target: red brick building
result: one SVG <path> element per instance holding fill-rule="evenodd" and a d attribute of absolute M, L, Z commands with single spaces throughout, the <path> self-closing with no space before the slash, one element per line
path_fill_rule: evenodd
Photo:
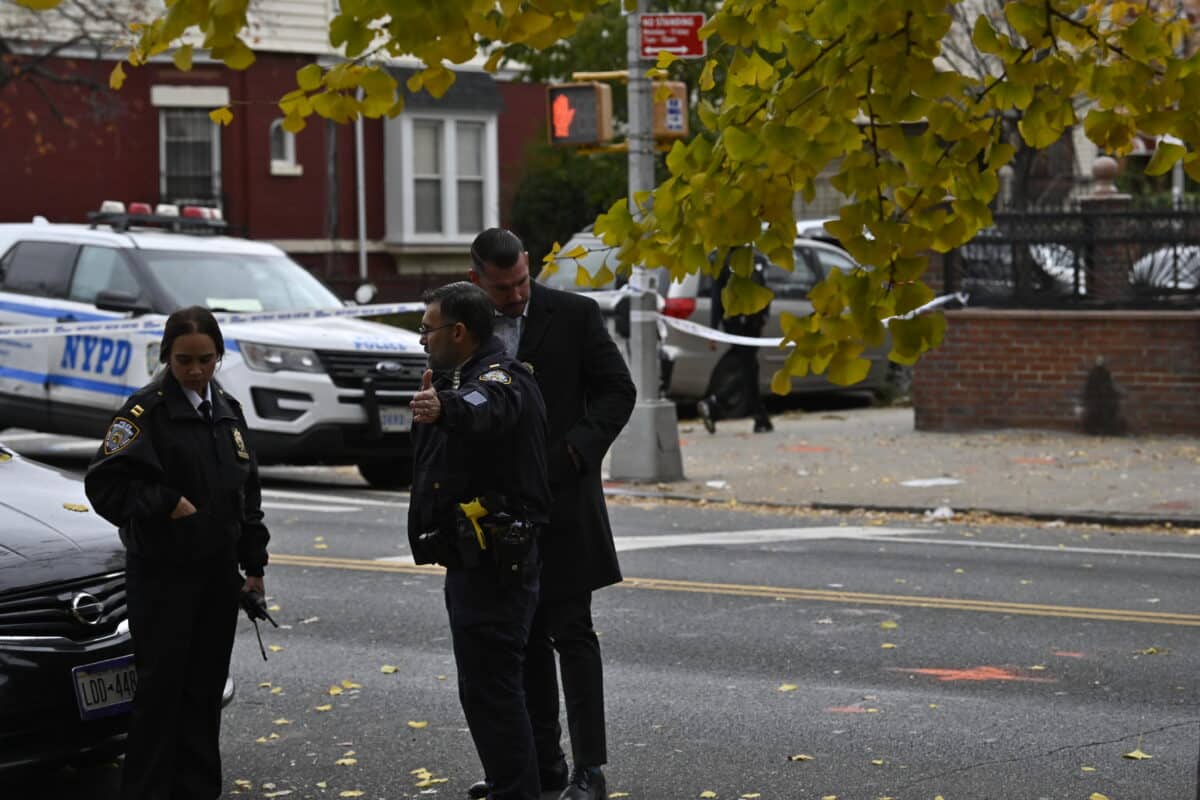
<path fill-rule="evenodd" d="M 121 91 L 96 93 L 73 83 L 12 81 L 0 93 L 0 221 L 26 221 L 39 214 L 55 222 L 80 222 L 104 200 L 197 203 L 219 206 L 236 233 L 278 244 L 345 296 L 359 283 L 359 217 L 363 218 L 369 279 L 381 289 L 381 299 L 406 298 L 465 269 L 469 242 L 481 228 L 505 223 L 505 210 L 522 175 L 526 150 L 545 136 L 544 88 L 468 68 L 460 68 L 455 86 L 439 101 L 423 93 L 406 97 L 406 111 L 395 120 L 363 120 L 359 153 L 355 125 L 336 125 L 315 117 L 295 136 L 283 131 L 277 99 L 295 87 L 295 72 L 308 63 L 336 63 L 324 26 L 332 11 L 329 0 L 260 0 L 252 25 L 257 61 L 241 73 L 198 58 L 191 72 L 176 71 L 169 58 L 137 69 L 126 67 L 127 79 Z M 115 61 L 69 51 L 48 63 L 56 73 L 106 86 Z M 235 118 L 226 128 L 210 122 L 208 112 L 228 104 Z M 416 63 L 395 68 L 401 87 Z M 358 208 L 358 162 L 361 157 L 363 210 Z M 11 6 L 0 9 L 0 23 L 15 12 Z M 46 45 L 30 42 L 31 54 Z"/>

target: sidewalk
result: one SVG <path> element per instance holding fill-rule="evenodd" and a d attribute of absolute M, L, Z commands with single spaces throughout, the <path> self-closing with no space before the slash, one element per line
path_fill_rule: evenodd
<path fill-rule="evenodd" d="M 654 485 L 613 482 L 606 484 L 613 494 L 633 493 L 820 508 L 851 509 L 857 508 L 920 512 L 945 506 L 957 512 L 969 511 L 1115 524 L 1164 523 L 1200 529 L 1200 439 L 1189 437 L 1113 438 L 1054 432 L 1020 430 L 952 434 L 915 431 L 911 408 L 868 408 L 823 412 L 793 412 L 773 418 L 775 433 L 754 435 L 750 419 L 719 422 L 716 435 L 709 435 L 698 420 L 680 421 L 680 436 L 686 480 Z"/>

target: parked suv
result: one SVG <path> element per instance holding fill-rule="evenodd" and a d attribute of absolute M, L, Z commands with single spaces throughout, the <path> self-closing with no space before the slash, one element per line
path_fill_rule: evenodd
<path fill-rule="evenodd" d="M 341 301 L 306 270 L 273 245 L 220 235 L 219 221 L 147 213 L 127 214 L 122 210 L 96 216 L 92 225 L 52 224 L 41 218 L 30 224 L 0 224 L 0 430 L 7 426 L 100 438 L 112 416 L 129 395 L 148 382 L 158 367 L 160 333 L 94 333 L 4 339 L 4 326 L 115 320 L 142 314 L 165 315 L 192 304 L 232 312 L 283 311 L 341 307 Z M 427 359 L 416 333 L 363 320 L 345 318 L 222 324 L 227 351 L 216 377 L 242 404 L 260 463 L 356 464 L 366 481 L 383 488 L 407 484 L 411 474 L 410 400 L 420 383 Z"/>
<path fill-rule="evenodd" d="M 803 317 L 813 310 L 806 297 L 813 286 L 833 269 L 851 271 L 858 266 L 844 250 L 829 241 L 800 236 L 795 241 L 795 268 L 791 273 L 756 254 L 765 267 L 766 284 L 775 294 L 768 323 L 762 335 L 771 338 L 783 336 L 778 316 L 785 311 Z M 664 394 L 674 400 L 684 402 L 703 398 L 712 369 L 728 346 L 661 324 Z M 548 286 L 569 291 L 586 292 L 599 303 L 620 346 L 627 329 L 618 312 L 618 302 L 628 294 L 619 288 L 625 283 L 621 277 L 601 290 L 577 285 L 578 265 L 594 276 L 605 266 L 616 273 L 615 249 L 606 247 L 589 229 L 575 235 L 560 250 L 565 253 L 583 245 L 588 251 L 577 266 L 571 259 L 562 259 L 555 274 L 538 278 Z M 692 321 L 707 326 L 711 325 L 711 277 L 697 273 L 686 276 L 682 282 L 671 282 L 668 269 L 648 270 L 650 283 L 660 294 L 659 312 L 663 315 Z M 887 347 L 870 350 L 864 354 L 874 362 L 866 379 L 851 389 L 881 392 L 892 391 L 895 383 L 907 378 L 903 371 L 887 361 Z M 760 390 L 769 395 L 771 377 L 782 365 L 789 351 L 784 348 L 760 347 Z M 793 380 L 793 393 L 837 390 L 842 388 L 829 383 L 824 375 L 812 375 Z M 798 231 L 812 233 L 822 230 L 821 219 L 798 223 Z"/>

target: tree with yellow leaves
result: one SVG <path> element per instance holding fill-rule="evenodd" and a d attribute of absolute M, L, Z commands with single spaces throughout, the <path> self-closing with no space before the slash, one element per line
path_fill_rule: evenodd
<path fill-rule="evenodd" d="M 941 56 L 956 6 L 967 7 L 975 0 L 726 0 L 703 29 L 715 38 L 699 81 L 701 131 L 686 143 L 676 143 L 666 159 L 670 177 L 630 206 L 622 199 L 596 221 L 596 232 L 617 249 L 622 264 L 669 269 L 674 277 L 730 262 L 734 273 L 722 298 L 729 314 L 748 314 L 764 306 L 770 295 L 750 279 L 755 247 L 786 268 L 792 264 L 794 193 L 812 193 L 817 176 L 832 166 L 833 184 L 849 199 L 829 228 L 864 267 L 851 275 L 835 271 L 811 292 L 812 316 L 784 319 L 785 337 L 795 346 L 772 386 L 786 392 L 792 377 L 822 371 L 839 384 L 864 378 L 870 364 L 860 353 L 891 335 L 893 361 L 911 363 L 941 340 L 945 322 L 940 314 L 881 323 L 930 301 L 933 292 L 921 281 L 930 251 L 946 252 L 990 224 L 998 170 L 1014 157 L 1001 122 L 1019 111 L 1019 134 L 1029 147 L 1046 148 L 1081 119 L 1088 136 L 1110 155 L 1129 153 L 1136 133 L 1164 137 L 1148 168 L 1152 174 L 1165 172 L 1181 159 L 1189 175 L 1200 180 L 1200 56 L 1176 56 L 1188 26 L 1168 4 L 1111 0 L 1006 0 L 1003 27 L 978 14 L 971 30 L 972 43 L 996 68 L 986 72 L 952 69 Z M 489 42 L 488 69 L 496 69 L 511 44 L 543 49 L 570 35 L 580 21 L 610 0 L 343 0 L 330 25 L 330 42 L 343 49 L 347 62 L 325 69 L 311 64 L 297 74 L 297 88 L 279 101 L 289 130 L 299 130 L 313 114 L 338 121 L 403 113 L 397 85 L 381 66 L 386 59 L 413 54 L 426 65 L 407 85 L 440 97 L 455 79 L 447 64 L 464 63 Z M 186 69 L 196 46 L 235 69 L 248 67 L 255 55 L 241 37 L 249 0 L 173 0 L 161 16 L 141 26 L 127 61 L 134 67 L 175 47 L 175 64 Z M 31 7 L 54 7 L 58 0 L 18 0 Z M 661 74 L 673 59 L 664 53 L 652 73 Z"/>

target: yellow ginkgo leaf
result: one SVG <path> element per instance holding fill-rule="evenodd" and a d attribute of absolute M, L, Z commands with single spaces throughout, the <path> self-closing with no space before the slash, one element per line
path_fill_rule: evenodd
<path fill-rule="evenodd" d="M 570 250 L 559 254 L 559 258 L 564 258 L 577 259 L 582 258 L 588 254 L 588 251 L 586 247 L 581 244 Z"/>
<path fill-rule="evenodd" d="M 1033 665 L 1028 668 L 1032 671 L 1045 671 L 1047 666 L 1042 665 Z"/>
<path fill-rule="evenodd" d="M 1093 793 L 1089 796 L 1089 800 L 1109 800 L 1108 796 L 1097 792 Z"/>
<path fill-rule="evenodd" d="M 120 90 L 126 78 L 123 68 L 122 62 L 118 62 L 110 74 L 109 81 L 110 89 L 115 91 Z"/>
<path fill-rule="evenodd" d="M 329 545 L 323 543 L 313 544 L 313 548 L 319 550 L 327 550 Z"/>
<path fill-rule="evenodd" d="M 283 687 L 273 687 L 269 692 L 274 695 L 279 695 L 283 693 Z"/>
<path fill-rule="evenodd" d="M 315 536 L 314 539 L 315 542 L 321 542 L 325 541 L 325 537 L 323 536 Z"/>
<path fill-rule="evenodd" d="M 253 789 L 253 783 L 246 779 L 237 779 L 233 781 L 236 786 L 243 789 Z"/>
<path fill-rule="evenodd" d="M 355 798 L 363 796 L 364 792 L 360 790 L 347 790 L 340 792 L 339 797 L 346 798 Z"/>
<path fill-rule="evenodd" d="M 351 757 L 356 755 L 356 751 L 352 750 L 347 750 L 347 751 L 343 753 L 343 757 Z"/>
<path fill-rule="evenodd" d="M 268 689 L 272 687 L 272 683 L 268 681 L 267 682 L 263 682 L 258 684 L 258 688 L 268 688 Z"/>
<path fill-rule="evenodd" d="M 805 754 L 797 754 L 789 757 L 789 760 L 795 762 L 799 762 L 815 760 L 813 756 Z"/>
<path fill-rule="evenodd" d="M 255 740 L 256 742 L 257 743 L 264 744 L 268 742 L 267 738 L 265 737 L 259 737 Z"/>
<path fill-rule="evenodd" d="M 267 648 L 272 652 L 279 652 L 285 649 L 281 646 L 277 645 L 271 645 Z"/>
<path fill-rule="evenodd" d="M 208 115 L 212 121 L 223 126 L 227 126 L 233 121 L 233 114 L 227 106 L 212 110 Z"/>
<path fill-rule="evenodd" d="M 894 649 L 898 646 L 893 643 L 884 643 L 881 645 L 881 649 Z"/>
<path fill-rule="evenodd" d="M 1130 752 L 1122 754 L 1124 758 L 1134 760 L 1145 760 L 1152 759 L 1153 756 L 1142 751 L 1139 745 L 1139 747 Z"/>
<path fill-rule="evenodd" d="M 838 800 L 837 796 L 835 795 L 826 795 L 821 798 L 821 800 Z"/>
<path fill-rule="evenodd" d="M 407 722 L 408 727 L 415 729 L 422 729 L 428 726 L 429 723 L 426 721 L 411 721 L 411 720 Z"/>
<path fill-rule="evenodd" d="M 273 604 L 268 607 L 268 611 L 273 612 L 277 612 L 281 611 L 281 606 L 278 604 Z"/>
<path fill-rule="evenodd" d="M 359 689 L 363 687 L 361 685 L 349 680 L 343 680 L 341 683 L 345 689 Z"/>
<path fill-rule="evenodd" d="M 328 694 L 332 696 L 337 696 L 343 694 L 343 689 L 339 686 L 331 686 L 328 690 Z"/>
<path fill-rule="evenodd" d="M 752 800 L 761 797 L 761 793 L 745 793 L 738 796 L 744 800 Z"/>
<path fill-rule="evenodd" d="M 270 740 L 275 740 L 280 738 L 278 734 L 276 733 L 270 733 L 267 738 Z"/>
<path fill-rule="evenodd" d="M 630 797 L 629 793 L 625 792 L 612 792 L 607 795 L 610 799 Z"/>
<path fill-rule="evenodd" d="M 314 785 L 318 788 L 322 789 L 326 789 L 327 787 L 327 782 L 325 781 L 319 781 Z"/>
<path fill-rule="evenodd" d="M 335 760 L 335 764 L 341 766 L 350 766 L 354 765 L 358 763 L 356 758 L 349 757 L 346 757 Z"/>
<path fill-rule="evenodd" d="M 444 675 L 438 675 L 434 677 L 436 678 L 436 680 L 442 681 L 446 681 L 448 676 Z"/>
<path fill-rule="evenodd" d="M 284 718 L 280 718 L 273 721 L 273 724 L 278 725 L 287 725 L 292 724 L 290 720 Z"/>
<path fill-rule="evenodd" d="M 444 783 L 448 782 L 448 778 L 427 777 L 414 785 L 418 788 L 427 788 L 436 784 Z"/>
<path fill-rule="evenodd" d="M 380 672 L 386 674 L 393 674 L 398 672 L 398 667 L 394 665 L 384 665 L 380 667 Z"/>
<path fill-rule="evenodd" d="M 899 627 L 898 623 L 894 621 L 889 620 L 887 621 L 881 622 L 879 627 L 884 630 L 893 630 Z"/>
<path fill-rule="evenodd" d="M 717 793 L 709 790 L 705 790 L 700 793 L 698 797 L 709 799 L 718 797 Z"/>
<path fill-rule="evenodd" d="M 777 691 L 782 692 L 790 692 L 795 691 L 799 688 L 797 684 L 784 683 L 778 687 Z"/>
<path fill-rule="evenodd" d="M 326 705 L 317 706 L 314 710 L 321 712 L 326 712 L 331 711 L 333 707 L 332 704 L 324 704 Z"/>
<path fill-rule="evenodd" d="M 872 759 L 871 764 L 876 766 L 880 766 L 884 765 L 885 761 L 882 759 Z"/>
<path fill-rule="evenodd" d="M 1086 766 L 1081 766 L 1081 771 L 1086 772 L 1095 772 L 1096 768 L 1094 766 L 1090 766 L 1084 765 Z"/>

